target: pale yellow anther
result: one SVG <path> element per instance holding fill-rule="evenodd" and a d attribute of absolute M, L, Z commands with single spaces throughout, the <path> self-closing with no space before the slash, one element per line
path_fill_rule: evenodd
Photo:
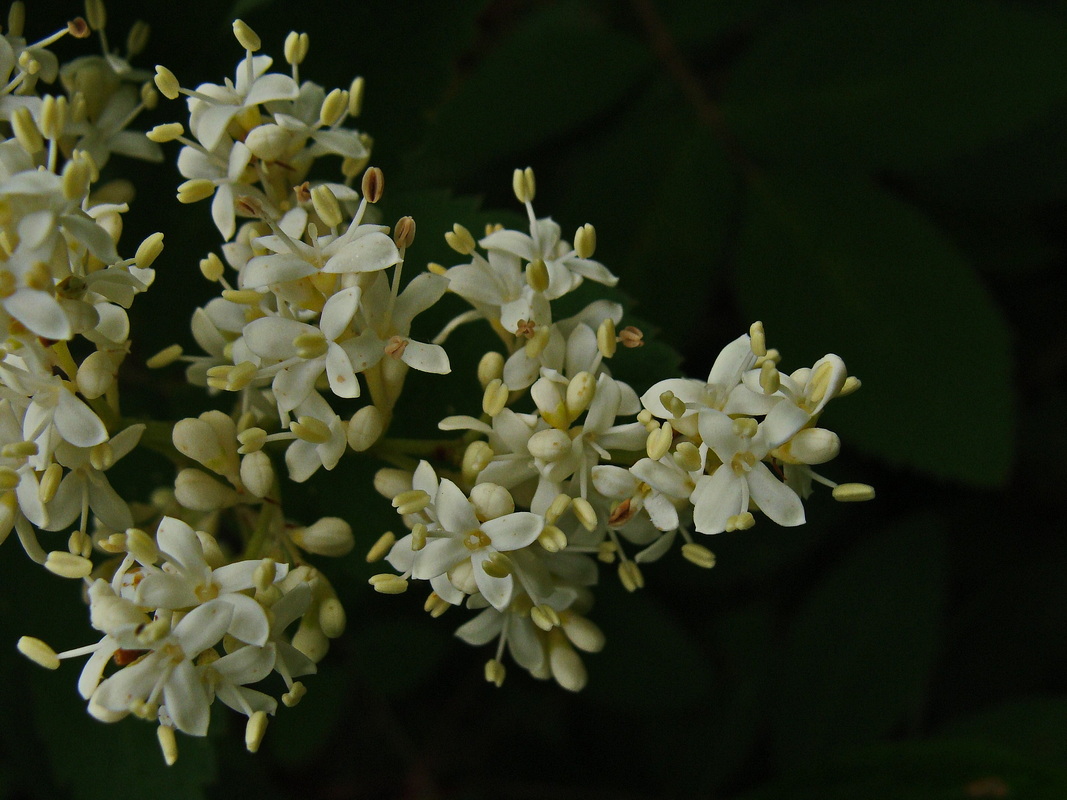
<path fill-rule="evenodd" d="M 597 340 L 598 350 L 604 358 L 610 358 L 614 356 L 617 348 L 617 336 L 614 321 L 609 318 L 605 318 L 598 327 L 597 334 Z"/>
<path fill-rule="evenodd" d="M 308 34 L 291 31 L 285 39 L 283 51 L 286 62 L 291 65 L 300 65 L 305 59 L 309 49 L 309 39 Z"/>
<path fill-rule="evenodd" d="M 673 391 L 668 390 L 662 393 L 659 398 L 661 403 L 668 412 L 676 419 L 682 417 L 687 409 L 685 402 L 676 396 Z"/>
<path fill-rule="evenodd" d="M 875 499 L 875 491 L 874 487 L 866 484 L 856 483 L 847 483 L 836 486 L 833 490 L 832 495 L 834 499 L 840 502 L 861 502 Z"/>
<path fill-rule="evenodd" d="M 199 261 L 199 268 L 202 275 L 208 280 L 212 282 L 218 282 L 223 276 L 225 271 L 225 267 L 221 259 L 214 253 L 210 253 L 204 258 Z"/>
<path fill-rule="evenodd" d="M 473 253 L 476 245 L 473 237 L 469 230 L 459 223 L 454 223 L 452 231 L 446 232 L 445 237 L 446 242 L 453 250 L 462 255 L 469 255 Z"/>
<path fill-rule="evenodd" d="M 778 391 L 780 387 L 780 374 L 775 364 L 770 361 L 764 361 L 760 368 L 760 372 L 759 381 L 761 389 L 765 395 L 771 395 Z"/>
<path fill-rule="evenodd" d="M 16 0 L 9 8 L 7 23 L 8 31 L 9 36 L 20 37 L 24 34 L 25 12 L 25 3 L 21 0 Z"/>
<path fill-rule="evenodd" d="M 837 397 L 843 397 L 853 393 L 861 387 L 861 383 L 860 379 L 854 376 L 848 376 L 838 392 Z"/>
<path fill-rule="evenodd" d="M 638 422 L 642 424 L 649 433 L 653 429 L 659 426 L 659 423 L 648 409 L 642 409 L 638 414 L 636 418 Z"/>
<path fill-rule="evenodd" d="M 632 349 L 643 346 L 643 332 L 638 328 L 634 326 L 627 326 L 619 332 L 618 340 L 624 347 Z"/>
<path fill-rule="evenodd" d="M 412 527 L 411 538 L 411 547 L 412 551 L 420 551 L 426 546 L 427 540 L 427 528 L 425 524 L 421 523 L 417 523 Z"/>
<path fill-rule="evenodd" d="M 414 219 L 408 215 L 400 218 L 394 227 L 393 236 L 394 241 L 398 248 L 402 250 L 411 246 L 415 237 L 416 229 L 416 225 Z"/>
<path fill-rule="evenodd" d="M 297 355 L 301 358 L 306 359 L 316 359 L 327 354 L 329 347 L 329 343 L 325 336 L 319 331 L 302 333 L 295 337 L 292 343 Z"/>
<path fill-rule="evenodd" d="M 160 232 L 156 232 L 145 238 L 138 247 L 135 254 L 135 262 L 137 267 L 144 269 L 151 267 L 163 250 L 164 233 Z"/>
<path fill-rule="evenodd" d="M 183 352 L 181 345 L 174 344 L 157 353 L 146 360 L 146 366 L 150 369 L 159 369 L 170 365 L 174 363 L 182 356 Z"/>
<path fill-rule="evenodd" d="M 141 529 L 131 528 L 126 530 L 126 551 L 140 563 L 144 565 L 151 565 L 157 562 L 159 558 L 159 552 L 154 539 Z"/>
<path fill-rule="evenodd" d="M 416 489 L 412 489 L 400 493 L 393 498 L 392 504 L 399 514 L 404 515 L 418 513 L 427 507 L 431 502 L 430 495 L 425 491 Z"/>
<path fill-rule="evenodd" d="M 542 604 L 531 607 L 530 616 L 535 625 L 542 630 L 547 632 L 560 625 L 560 618 L 556 610 L 547 604 Z"/>
<path fill-rule="evenodd" d="M 114 452 L 109 442 L 106 441 L 91 447 L 89 451 L 89 457 L 90 465 L 94 468 L 101 471 L 105 471 L 113 465 L 114 461 Z"/>
<path fill-rule="evenodd" d="M 750 343 L 751 350 L 755 356 L 760 357 L 766 356 L 767 352 L 765 333 L 763 325 L 761 321 L 755 321 L 749 329 Z"/>
<path fill-rule="evenodd" d="M 614 542 L 608 540 L 600 543 L 597 548 L 597 559 L 603 563 L 611 564 L 616 560 L 617 552 L 617 548 Z"/>
<path fill-rule="evenodd" d="M 348 114 L 353 117 L 357 117 L 361 114 L 365 88 L 365 82 L 363 77 L 357 76 L 351 83 L 348 92 Z"/>
<path fill-rule="evenodd" d="M 477 373 L 478 380 L 483 390 L 494 380 L 501 380 L 505 362 L 503 355 L 496 351 L 488 351 L 483 355 L 478 364 Z"/>
<path fill-rule="evenodd" d="M 282 702 L 288 707 L 295 707 L 306 694 L 307 690 L 305 685 L 300 681 L 295 681 L 290 689 L 281 696 Z"/>
<path fill-rule="evenodd" d="M 180 85 L 176 77 L 172 71 L 161 65 L 157 65 L 155 69 L 155 74 L 154 81 L 156 86 L 163 95 L 168 99 L 174 100 L 179 96 L 180 90 Z"/>
<path fill-rule="evenodd" d="M 0 492 L 5 492 L 15 488 L 20 483 L 20 476 L 17 471 L 9 467 L 0 467 Z"/>
<path fill-rule="evenodd" d="M 136 20 L 130 29 L 127 36 L 126 44 L 127 56 L 132 57 L 138 55 L 143 52 L 148 43 L 151 32 L 150 24 L 142 20 Z"/>
<path fill-rule="evenodd" d="M 424 604 L 424 610 L 434 618 L 442 616 L 451 606 L 450 604 L 434 592 L 430 592 Z"/>
<path fill-rule="evenodd" d="M 335 125 L 347 111 L 349 98 L 347 91 L 335 88 L 326 96 L 320 108 L 319 123 L 321 126 L 328 127 Z"/>
<path fill-rule="evenodd" d="M 382 534 L 368 552 L 366 556 L 367 563 L 373 563 L 382 559 L 389 553 L 396 541 L 395 534 L 390 531 Z"/>
<path fill-rule="evenodd" d="M 57 492 L 63 476 L 63 467 L 57 463 L 53 462 L 45 470 L 40 479 L 38 494 L 41 502 L 47 504 L 53 500 Z M 14 473 L 16 486 L 18 482 L 18 473 Z"/>
<path fill-rule="evenodd" d="M 482 570 L 489 576 L 495 578 L 503 578 L 513 573 L 514 566 L 511 560 L 505 553 L 497 552 L 492 552 L 486 559 L 482 561 Z"/>
<path fill-rule="evenodd" d="M 107 18 L 106 9 L 103 0 L 85 0 L 85 16 L 90 28 L 94 31 L 98 31 L 106 28 Z"/>
<path fill-rule="evenodd" d="M 669 422 L 665 422 L 648 434 L 646 441 L 646 452 L 649 458 L 656 462 L 668 453 L 673 442 L 673 429 Z"/>
<path fill-rule="evenodd" d="M 144 82 L 140 88 L 140 100 L 146 110 L 153 110 L 158 106 L 159 98 L 159 93 L 151 82 Z"/>
<path fill-rule="evenodd" d="M 513 174 L 513 191 L 519 202 L 524 204 L 530 202 L 534 199 L 536 187 L 534 173 L 530 166 L 524 169 L 516 169 Z"/>
<path fill-rule="evenodd" d="M 322 184 L 310 190 L 310 197 L 316 212 L 324 224 L 331 229 L 340 225 L 344 219 L 336 196 L 329 186 Z"/>
<path fill-rule="evenodd" d="M 72 579 L 79 579 L 87 577 L 92 572 L 93 564 L 89 559 L 64 551 L 51 551 L 47 556 L 44 566 L 51 572 L 61 577 Z"/>
<path fill-rule="evenodd" d="M 11 459 L 21 459 L 31 457 L 37 455 L 39 450 L 38 446 L 35 442 L 25 441 L 6 444 L 0 449 L 0 457 Z"/>
<path fill-rule="evenodd" d="M 597 515 L 594 509 L 587 499 L 580 497 L 575 497 L 572 502 L 572 506 L 574 513 L 581 525 L 589 531 L 593 531 L 597 525 Z"/>
<path fill-rule="evenodd" d="M 126 534 L 122 533 L 113 533 L 105 539 L 100 540 L 97 545 L 102 551 L 113 555 L 120 554 L 126 552 Z"/>
<path fill-rule="evenodd" d="M 367 202 L 374 204 L 380 200 L 384 190 L 384 175 L 381 169 L 377 167 L 371 167 L 366 170 L 363 177 L 361 186 L 363 195 Z"/>
<path fill-rule="evenodd" d="M 673 455 L 675 463 L 685 471 L 690 472 L 701 470 L 703 466 L 703 460 L 701 457 L 700 450 L 693 442 L 683 441 L 678 444 Z"/>
<path fill-rule="evenodd" d="M 556 495 L 545 514 L 545 519 L 548 525 L 554 525 L 570 507 L 572 502 L 571 496 L 563 493 Z"/>
<path fill-rule="evenodd" d="M 492 659 L 486 662 L 484 672 L 486 681 L 494 685 L 499 688 L 503 685 L 506 675 L 506 669 L 502 662 L 496 659 Z"/>
<path fill-rule="evenodd" d="M 58 96 L 47 95 L 42 98 L 40 114 L 40 127 L 41 133 L 46 139 L 55 140 L 61 137 L 69 115 L 69 107 L 67 97 L 62 95 Z"/>
<path fill-rule="evenodd" d="M 265 735 L 268 723 L 268 717 L 265 711 L 261 710 L 254 712 L 249 718 L 246 725 L 245 738 L 246 749 L 251 753 L 256 753 L 260 746 Z"/>
<path fill-rule="evenodd" d="M 240 45 L 247 51 L 256 52 L 261 48 L 261 38 L 255 33 L 253 29 L 240 19 L 236 19 L 232 24 L 233 33 Z"/>
<path fill-rule="evenodd" d="M 567 545 L 568 541 L 564 532 L 558 527 L 552 524 L 547 524 L 538 536 L 537 541 L 543 549 L 551 553 L 561 552 Z"/>
<path fill-rule="evenodd" d="M 755 436 L 758 430 L 758 423 L 754 418 L 744 417 L 733 420 L 732 427 L 734 435 L 743 438 L 751 438 Z"/>
<path fill-rule="evenodd" d="M 709 569 L 715 566 L 716 561 L 714 553 L 704 546 L 696 543 L 691 542 L 683 545 L 681 549 L 682 555 L 689 561 L 699 567 Z"/>
<path fill-rule="evenodd" d="M 11 114 L 10 121 L 14 135 L 21 147 L 30 155 L 40 152 L 44 146 L 44 141 L 28 107 L 23 106 L 15 109 Z"/>
<path fill-rule="evenodd" d="M 629 592 L 633 592 L 644 587 L 644 577 L 637 563 L 629 560 L 619 562 L 618 571 L 618 576 L 624 588 Z"/>
<path fill-rule="evenodd" d="M 574 240 L 574 245 L 575 251 L 579 258 L 588 259 L 592 257 L 595 251 L 597 242 L 595 227 L 591 224 L 587 223 L 577 229 Z"/>
<path fill-rule="evenodd" d="M 161 749 L 165 762 L 168 766 L 172 766 L 178 760 L 178 748 L 174 728 L 160 724 L 157 728 L 157 739 Z"/>
<path fill-rule="evenodd" d="M 371 577 L 368 582 L 377 592 L 385 594 L 400 594 L 406 591 L 408 587 L 408 581 L 395 574 L 383 573 Z"/>
<path fill-rule="evenodd" d="M 290 423 L 290 430 L 300 439 L 312 444 L 322 444 L 330 440 L 331 434 L 329 427 L 326 423 L 314 417 L 304 415 L 296 421 Z"/>
<path fill-rule="evenodd" d="M 427 271 L 433 274 L 443 276 L 447 274 L 447 268 L 436 262 L 429 262 L 426 267 Z"/>
<path fill-rule="evenodd" d="M 209 179 L 205 178 L 193 178 L 182 183 L 178 186 L 177 195 L 178 201 L 184 204 L 189 204 L 201 201 L 213 195 L 216 188 L 215 184 Z"/>
<path fill-rule="evenodd" d="M 550 276 L 546 263 L 541 259 L 536 259 L 526 265 L 525 276 L 527 285 L 535 291 L 539 292 L 543 292 L 548 289 L 550 281 Z"/>
<path fill-rule="evenodd" d="M 769 348 L 764 356 L 757 357 L 755 364 L 755 368 L 761 368 L 764 363 L 770 362 L 776 365 L 780 363 L 781 359 L 781 353 L 775 348 Z"/>
<path fill-rule="evenodd" d="M 243 361 L 232 368 L 229 372 L 226 379 L 226 391 L 241 391 L 249 385 L 258 371 L 258 367 L 253 362 L 247 361 Z"/>
<path fill-rule="evenodd" d="M 264 558 L 255 569 L 253 575 L 253 581 L 256 588 L 261 591 L 265 590 L 273 584 L 277 576 L 277 563 L 272 559 Z"/>
<path fill-rule="evenodd" d="M 18 651 L 35 663 L 47 669 L 54 670 L 60 666 L 60 660 L 55 651 L 43 641 L 34 637 L 22 636 L 17 643 Z"/>
<path fill-rule="evenodd" d="M 550 327 L 542 326 L 535 329 L 533 336 L 527 341 L 524 347 L 524 351 L 527 357 L 531 359 L 538 359 L 544 351 L 550 341 L 551 335 Z"/>
<path fill-rule="evenodd" d="M 809 403 L 813 406 L 818 405 L 826 397 L 826 393 L 829 388 L 829 384 L 833 371 L 833 365 L 828 362 L 824 362 L 816 369 L 809 379 L 807 395 Z"/>
<path fill-rule="evenodd" d="M 253 306 L 258 305 L 265 295 L 257 290 L 253 289 L 224 289 L 221 294 L 222 298 L 230 302 L 242 305 L 248 305 Z"/>
<path fill-rule="evenodd" d="M 146 137 L 154 142 L 160 143 L 164 143 L 172 141 L 183 135 L 185 131 L 181 123 L 174 122 L 157 125 L 145 133 Z"/>
<path fill-rule="evenodd" d="M 487 384 L 483 394 L 482 405 L 484 413 L 491 417 L 495 417 L 506 407 L 510 391 L 506 384 L 501 379 L 494 379 Z"/>
<path fill-rule="evenodd" d="M 68 200 L 78 200 L 84 198 L 88 191 L 91 174 L 91 168 L 81 159 L 75 159 L 67 162 L 62 171 L 62 190 L 64 197 Z"/>
<path fill-rule="evenodd" d="M 755 519 L 751 512 L 745 511 L 740 514 L 731 516 L 727 519 L 726 526 L 726 531 L 745 530 L 749 529 L 755 525 Z"/>
<path fill-rule="evenodd" d="M 586 371 L 581 371 L 568 382 L 565 401 L 569 418 L 572 422 L 589 407 L 596 392 L 597 380 L 593 374 Z"/>
<path fill-rule="evenodd" d="M 163 616 L 138 629 L 136 636 L 139 642 L 146 645 L 151 645 L 162 640 L 170 634 L 171 630 L 171 626 L 169 617 Z"/>

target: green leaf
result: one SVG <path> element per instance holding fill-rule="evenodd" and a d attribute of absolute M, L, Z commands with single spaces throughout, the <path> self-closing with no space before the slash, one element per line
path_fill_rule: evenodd
<path fill-rule="evenodd" d="M 987 743 L 1025 754 L 1050 767 L 1067 771 L 1067 697 L 1045 697 L 1008 702 L 963 719 L 954 721 L 941 729 L 941 736 Z"/>
<path fill-rule="evenodd" d="M 937 652 L 941 622 L 943 554 L 940 525 L 929 517 L 914 517 L 860 542 L 809 596 L 794 618 L 780 662 L 778 712 L 774 727 L 774 745 L 780 763 L 800 764 L 834 748 L 876 740 L 920 709 Z"/>
<path fill-rule="evenodd" d="M 408 165 L 407 174 L 424 181 L 450 182 L 457 176 L 473 173 L 494 161 L 515 156 L 532 147 L 552 141 L 610 108 L 629 88 L 648 63 L 648 50 L 639 42 L 606 26 L 584 2 L 559 2 L 539 7 L 527 14 L 479 62 L 436 113 L 421 154 Z"/>
<path fill-rule="evenodd" d="M 1067 72 L 1062 69 L 1067 31 L 1064 19 L 1024 5 L 984 0 L 891 0 L 873 4 L 836 1 L 782 17 L 735 66 L 723 106 L 732 126 L 748 150 L 764 158 L 845 163 L 866 168 L 909 169 L 960 154 L 1033 125 L 1067 95 Z"/>
<path fill-rule="evenodd" d="M 812 175 L 794 175 L 753 181 L 740 237 L 738 288 L 744 312 L 752 319 L 763 319 L 773 344 L 781 343 L 788 371 L 829 351 L 838 352 L 864 384 L 859 394 L 831 403 L 828 419 L 849 446 L 931 474 L 979 485 L 997 485 L 1005 479 L 1011 464 L 1014 416 L 1009 331 L 1001 313 L 956 248 L 913 208 L 871 185 Z"/>
<path fill-rule="evenodd" d="M 706 320 L 705 310 L 714 284 L 721 276 L 724 245 L 739 202 L 737 180 L 722 144 L 704 127 L 672 83 L 660 80 L 642 92 L 598 134 L 583 138 L 553 177 L 539 181 L 555 218 L 576 225 L 587 220 L 596 226 L 598 243 L 596 257 L 620 277 L 618 287 L 635 300 L 635 311 L 662 329 L 662 337 L 677 346 L 695 335 Z"/>
<path fill-rule="evenodd" d="M 1067 795 L 1067 776 L 1012 752 L 976 743 L 931 741 L 877 746 L 863 749 L 800 771 L 759 791 L 744 796 L 743 800 L 909 800 L 961 800 L 965 798 L 1017 798 L 1021 800 L 1060 800 Z"/>

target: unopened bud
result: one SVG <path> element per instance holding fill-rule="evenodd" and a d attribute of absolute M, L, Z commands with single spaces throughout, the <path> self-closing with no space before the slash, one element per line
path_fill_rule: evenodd
<path fill-rule="evenodd" d="M 328 638 L 335 639 L 342 635 L 346 626 L 346 615 L 342 605 L 335 595 L 326 599 L 320 604 L 318 617 L 320 626 L 323 632 Z"/>
<path fill-rule="evenodd" d="M 354 546 L 354 539 L 351 526 L 344 520 L 337 517 L 324 517 L 305 528 L 298 528 L 290 534 L 293 541 L 298 547 L 314 554 L 332 557 L 340 557 L 350 552 Z"/>
<path fill-rule="evenodd" d="M 347 440 L 351 448 L 357 452 L 364 452 L 376 443 L 384 431 L 384 419 L 378 407 L 373 405 L 368 405 L 359 409 L 349 421 L 347 429 Z"/>
<path fill-rule="evenodd" d="M 478 519 L 484 522 L 510 514 L 515 511 L 515 504 L 511 494 L 505 487 L 492 483 L 479 483 L 470 491 L 470 499 Z"/>
<path fill-rule="evenodd" d="M 495 455 L 491 447 L 484 441 L 478 440 L 471 443 L 464 452 L 462 464 L 462 475 L 465 481 L 473 483 L 479 473 L 487 467 Z"/>
<path fill-rule="evenodd" d="M 492 381 L 501 379 L 503 372 L 505 360 L 502 354 L 496 351 L 488 351 L 482 357 L 479 362 L 477 370 L 478 381 L 484 390 Z"/>
<path fill-rule="evenodd" d="M 261 449 L 246 455 L 241 459 L 240 470 L 241 481 L 249 492 L 258 498 L 266 497 L 270 492 L 274 483 L 275 474 L 271 460 Z"/>
<path fill-rule="evenodd" d="M 791 458 L 797 463 L 813 465 L 825 463 L 836 457 L 840 451 L 840 440 L 837 434 L 832 431 L 821 428 L 805 428 L 798 432 L 784 447 Z"/>

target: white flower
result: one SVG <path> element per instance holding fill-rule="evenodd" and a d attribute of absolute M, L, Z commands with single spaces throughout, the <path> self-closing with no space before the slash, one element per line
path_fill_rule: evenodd
<path fill-rule="evenodd" d="M 778 402 L 759 425 L 751 418 L 733 419 L 719 411 L 708 409 L 701 413 L 699 419 L 700 436 L 722 463 L 713 473 L 699 478 L 691 498 L 694 506 L 694 521 L 697 532 L 712 534 L 726 530 L 731 519 L 748 512 L 750 499 L 765 514 L 779 525 L 792 526 L 803 524 L 806 518 L 801 500 L 787 485 L 774 476 L 762 460 L 771 450 L 787 441 L 809 421 L 808 413 L 789 402 Z"/>

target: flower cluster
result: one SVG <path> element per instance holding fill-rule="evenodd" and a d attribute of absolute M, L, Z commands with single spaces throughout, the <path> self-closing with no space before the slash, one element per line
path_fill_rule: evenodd
<path fill-rule="evenodd" d="M 550 304 L 587 278 L 612 286 L 616 278 L 594 259 L 595 233 L 588 224 L 577 231 L 574 246 L 561 239 L 558 225 L 533 213 L 533 172 L 518 170 L 513 189 L 529 213 L 529 233 L 494 228 L 476 245 L 468 231 L 458 227 L 446 238 L 455 250 L 473 260 L 444 271 L 451 291 L 470 301 L 475 310 L 457 322 L 483 317 L 499 335 L 507 352 L 488 351 L 478 367 L 483 388 L 482 417 L 452 416 L 440 421 L 441 430 L 466 430 L 469 441 L 452 481 L 423 461 L 413 473 L 390 469 L 379 473 L 379 490 L 390 497 L 411 533 L 398 540 L 388 534 L 372 549 L 371 558 L 384 556 L 399 574 L 382 573 L 371 580 L 385 594 L 405 591 L 410 580 L 428 580 L 432 591 L 426 608 L 436 615 L 463 603 L 482 612 L 456 632 L 472 645 L 497 640 L 496 655 L 486 665 L 486 678 L 499 685 L 506 674 L 501 659 L 506 646 L 516 662 L 537 677 L 552 677 L 566 689 L 582 689 L 587 675 L 576 650 L 597 651 L 604 643 L 598 628 L 586 618 L 599 562 L 618 563 L 618 577 L 630 592 L 645 585 L 640 564 L 661 558 L 680 536 L 683 556 L 700 567 L 712 567 L 715 556 L 692 535 L 748 529 L 755 524 L 754 510 L 785 527 L 804 523 L 803 499 L 815 481 L 834 487 L 837 500 L 859 500 L 874 496 L 870 487 L 853 483 L 839 486 L 810 469 L 837 456 L 839 437 L 816 424 L 828 401 L 860 387 L 837 355 L 827 355 L 811 368 L 781 374 L 777 351 L 767 349 L 761 323 L 722 349 L 706 381 L 679 378 L 660 381 L 639 397 L 630 385 L 613 377 L 606 366 L 620 343 L 629 348 L 643 343 L 638 329 L 617 330 L 623 311 L 617 304 L 598 300 L 570 319 L 554 320 Z"/>
<path fill-rule="evenodd" d="M 379 593 L 402 593 L 414 581 L 430 582 L 426 610 L 436 617 L 458 604 L 479 612 L 456 632 L 471 645 L 497 642 L 485 678 L 502 685 L 504 651 L 533 675 L 578 691 L 587 681 L 580 652 L 598 652 L 605 637 L 588 617 L 600 563 L 617 563 L 619 579 L 631 592 L 645 583 L 640 565 L 658 559 L 680 540 L 682 555 L 702 568 L 715 560 L 698 535 L 748 529 L 760 514 L 783 526 L 805 522 L 803 503 L 815 483 L 830 485 L 837 500 L 869 499 L 874 491 L 861 484 L 837 485 L 811 469 L 837 456 L 839 438 L 818 425 L 827 402 L 859 388 L 835 354 L 786 375 L 759 322 L 723 349 L 706 381 L 674 378 L 640 392 L 612 375 L 608 363 L 644 342 L 619 303 L 604 298 L 567 317 L 553 304 L 588 281 L 612 288 L 618 279 L 595 258 L 596 229 L 584 224 L 568 242 L 555 221 L 535 216 L 533 170 L 516 170 L 512 189 L 530 218 L 527 232 L 491 226 L 480 240 L 458 222 L 444 238 L 463 263 L 403 272 L 416 227 L 410 216 L 382 225 L 384 175 L 369 164 L 371 139 L 345 123 L 360 114 L 364 81 L 331 92 L 299 75 L 310 46 L 307 34 L 291 33 L 284 42 L 285 71 L 276 72 L 255 31 L 238 19 L 232 29 L 243 51 L 232 80 L 185 88 L 166 66 L 142 73 L 128 62 L 146 46 L 147 25 L 133 26 L 124 56 L 108 49 L 103 0 L 86 0 L 86 16 L 32 45 L 22 38 L 22 4 L 14 4 L 0 46 L 0 126 L 0 324 L 0 542 L 14 529 L 28 555 L 59 576 L 81 581 L 98 642 L 58 653 L 38 638 L 22 637 L 20 652 L 49 669 L 69 657 L 88 656 L 77 686 L 92 716 L 110 723 L 131 715 L 154 723 L 168 764 L 177 757 L 176 732 L 203 737 L 215 699 L 247 717 L 246 745 L 256 751 L 278 700 L 256 685 L 278 674 L 283 705 L 295 705 L 346 619 L 336 592 L 308 556 L 344 557 L 356 544 L 350 521 L 330 516 L 306 525 L 287 516 L 283 495 L 348 458 L 378 458 L 392 464 L 374 482 L 402 516 L 407 535 L 383 534 L 368 556 L 395 569 L 370 579 Z M 191 312 L 191 333 L 202 354 L 173 345 L 147 361 L 156 370 L 184 363 L 186 380 L 215 397 L 220 408 L 175 420 L 138 420 L 122 416 L 118 374 L 130 350 L 129 306 L 152 285 L 163 236 L 154 233 L 123 259 L 117 246 L 131 193 L 121 184 L 99 185 L 99 170 L 112 154 L 159 160 L 167 144 L 177 142 L 181 203 L 207 201 L 222 242 L 198 262 L 201 275 L 218 287 L 218 296 Z M 456 328 L 477 323 L 493 340 L 478 365 L 481 414 L 441 419 L 446 441 L 389 439 L 409 369 L 442 376 L 452 369 L 443 344 Z M 109 481 L 107 470 L 140 445 L 171 458 L 176 477 L 142 502 L 131 502 Z M 416 318 L 450 293 L 471 305 L 432 338 L 413 333 Z M 187 118 L 140 133 L 127 126 L 160 96 L 185 99 Z M 47 47 L 61 36 L 84 37 L 98 31 L 104 53 L 61 65 Z M 313 180 L 318 160 L 339 160 L 340 181 Z M 67 531 L 66 548 L 44 548 L 38 534 Z M 39 94 L 58 80 L 61 94 Z"/>

